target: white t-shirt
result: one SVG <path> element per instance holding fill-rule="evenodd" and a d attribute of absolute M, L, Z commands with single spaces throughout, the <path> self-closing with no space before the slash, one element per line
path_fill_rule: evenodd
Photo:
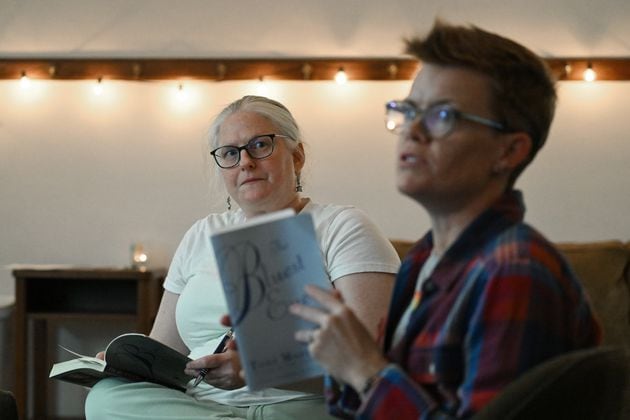
<path fill-rule="evenodd" d="M 165 289 L 180 296 L 176 308 L 176 323 L 181 338 L 191 351 L 189 357 L 195 359 L 213 353 L 226 329 L 219 322 L 221 315 L 228 313 L 209 236 L 216 229 L 241 223 L 246 219 L 241 209 L 235 211 L 213 214 L 199 220 L 188 230 L 177 249 L 169 269 L 164 285 Z M 397 272 L 400 262 L 394 248 L 363 212 L 353 206 L 323 205 L 310 202 L 301 210 L 312 215 L 326 270 L 331 282 L 346 275 L 363 272 L 376 272 L 393 273 Z M 197 387 L 188 389 L 188 393 L 199 399 L 210 399 L 226 405 L 243 406 L 274 403 L 300 397 L 303 393 L 270 388 L 255 392 L 248 391 L 246 387 L 235 390 L 221 390 L 203 382 Z"/>

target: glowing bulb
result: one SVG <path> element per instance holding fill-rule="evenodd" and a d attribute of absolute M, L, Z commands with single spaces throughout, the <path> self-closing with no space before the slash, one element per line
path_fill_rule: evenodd
<path fill-rule="evenodd" d="M 396 123 L 394 121 L 390 120 L 389 119 L 386 123 L 386 125 L 387 129 L 391 131 L 392 129 L 393 131 L 396 126 Z"/>
<path fill-rule="evenodd" d="M 181 112 L 188 111 L 193 104 L 194 94 L 194 89 L 190 86 L 184 86 L 183 82 L 179 82 L 176 87 L 173 91 L 172 98 L 172 104 L 174 105 L 175 109 Z"/>
<path fill-rule="evenodd" d="M 346 73 L 343 68 L 342 66 L 335 75 L 334 80 L 335 78 L 336 83 L 341 85 L 346 83 L 348 79 L 348 77 Z"/>
<path fill-rule="evenodd" d="M 177 100 L 181 103 L 185 101 L 186 97 L 186 93 L 184 90 L 183 84 L 181 83 L 179 83 L 177 88 L 176 95 Z"/>
<path fill-rule="evenodd" d="M 30 80 L 25 71 L 22 71 L 20 79 L 20 83 L 21 87 L 25 88 L 29 86 L 30 84 Z"/>
<path fill-rule="evenodd" d="M 94 94 L 97 96 L 101 96 L 103 92 L 102 78 L 100 77 L 99 77 L 94 87 Z"/>
<path fill-rule="evenodd" d="M 570 63 L 566 63 L 564 67 L 564 72 L 566 77 L 567 77 L 571 74 L 572 70 L 572 67 Z"/>
<path fill-rule="evenodd" d="M 268 85 L 264 80 L 262 76 L 259 76 L 259 81 L 256 88 L 257 94 L 260 96 L 269 96 L 269 89 Z"/>
<path fill-rule="evenodd" d="M 584 72 L 583 75 L 583 79 L 588 82 L 592 82 L 596 79 L 597 75 L 595 71 L 593 70 L 592 65 L 593 64 L 589 63 L 587 68 Z"/>
<path fill-rule="evenodd" d="M 145 252 L 142 244 L 138 243 L 139 244 L 133 244 L 131 248 L 132 254 L 131 262 L 132 268 L 136 269 L 140 271 L 146 271 L 147 268 L 148 256 Z"/>

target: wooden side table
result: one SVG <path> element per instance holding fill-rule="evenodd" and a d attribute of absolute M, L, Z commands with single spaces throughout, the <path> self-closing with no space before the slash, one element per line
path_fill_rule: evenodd
<path fill-rule="evenodd" d="M 137 332 L 148 334 L 156 315 L 162 292 L 162 284 L 166 271 L 162 269 L 143 271 L 128 269 L 90 268 L 66 268 L 56 269 L 28 268 L 12 270 L 15 281 L 15 394 L 21 419 L 27 419 L 28 385 L 29 371 L 27 358 L 29 345 L 34 347 L 33 374 L 33 418 L 47 418 L 47 394 L 48 374 L 51 366 L 47 355 L 48 323 L 69 320 L 122 320 L 135 322 Z M 32 343 L 29 343 L 29 321 L 32 328 Z"/>

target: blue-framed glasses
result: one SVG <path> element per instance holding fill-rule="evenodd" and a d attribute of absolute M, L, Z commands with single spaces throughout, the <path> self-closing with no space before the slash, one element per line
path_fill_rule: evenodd
<path fill-rule="evenodd" d="M 239 164 L 241 157 L 241 151 L 245 150 L 251 159 L 262 159 L 271 155 L 274 150 L 274 142 L 276 137 L 283 137 L 288 138 L 287 136 L 276 134 L 263 134 L 250 139 L 244 146 L 223 146 L 215 149 L 210 152 L 214 158 L 218 166 L 225 169 L 234 167 Z"/>
<path fill-rule="evenodd" d="M 466 120 L 487 126 L 498 131 L 506 131 L 505 126 L 501 123 L 472 114 L 466 113 L 458 110 L 451 105 L 447 104 L 435 104 L 423 110 L 417 107 L 412 102 L 393 100 L 386 103 L 386 116 L 385 121 L 387 129 L 392 132 L 398 134 L 407 126 L 420 117 L 420 122 L 429 135 L 433 138 L 440 138 L 445 136 L 452 132 L 458 120 Z"/>

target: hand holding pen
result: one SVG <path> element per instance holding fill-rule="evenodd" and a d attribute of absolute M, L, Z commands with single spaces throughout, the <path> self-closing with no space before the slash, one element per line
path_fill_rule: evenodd
<path fill-rule="evenodd" d="M 222 353 L 226 350 L 228 341 L 233 337 L 233 331 L 231 328 L 223 337 L 215 350 L 212 354 L 217 354 Z M 198 386 L 208 373 L 209 369 L 204 367 L 199 373 L 194 382 L 193 387 Z"/>

